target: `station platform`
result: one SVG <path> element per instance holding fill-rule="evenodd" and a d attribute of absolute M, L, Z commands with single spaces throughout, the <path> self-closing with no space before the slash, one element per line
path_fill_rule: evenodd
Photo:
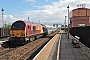
<path fill-rule="evenodd" d="M 48 42 L 50 43 L 47 43 L 43 49 L 32 59 L 35 60 L 90 60 L 90 59 L 89 59 L 82 53 L 85 53 L 83 52 L 87 50 L 86 48 L 85 47 L 83 48 L 83 46 L 81 44 L 83 43 L 78 42 L 80 43 L 80 48 L 78 47 L 77 49 L 72 43 L 72 39 L 74 39 L 74 37 L 73 36 L 69 34 L 69 40 L 68 38 L 68 34 L 66 32 L 62 31 L 59 31 L 61 32 L 57 34 Z M 81 49 L 83 50 L 84 49 L 86 49 L 86 50 L 85 50 L 82 52 Z M 88 49 L 88 51 L 90 51 L 90 49 Z M 88 56 L 90 56 L 89 54 Z"/>
<path fill-rule="evenodd" d="M 61 45 L 60 50 L 60 60 L 89 60 L 81 53 L 80 48 L 73 48 L 75 47 L 71 44 L 72 42 L 72 40 L 70 40 L 74 38 L 70 35 L 69 34 L 69 39 L 67 38 L 67 34 L 63 33 L 62 32 L 61 39 L 61 43 L 60 47 Z"/>

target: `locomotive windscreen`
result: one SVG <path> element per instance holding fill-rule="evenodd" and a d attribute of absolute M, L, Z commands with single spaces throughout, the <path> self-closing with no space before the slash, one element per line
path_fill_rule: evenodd
<path fill-rule="evenodd" d="M 25 28 L 25 24 L 22 22 L 16 22 L 13 24 L 12 25 L 11 29 L 14 30 L 24 30 Z"/>

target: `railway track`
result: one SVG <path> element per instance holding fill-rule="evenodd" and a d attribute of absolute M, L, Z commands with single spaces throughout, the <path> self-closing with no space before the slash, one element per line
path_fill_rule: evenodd
<path fill-rule="evenodd" d="M 23 46 L 16 48 L 12 48 L 8 49 L 10 48 L 3 49 L 5 48 L 0 49 L 1 53 L 0 58 L 0 60 L 6 60 L 4 59 L 9 60 L 22 60 L 20 59 L 24 60 L 22 59 L 27 59 L 31 56 L 32 56 L 35 51 L 48 41 L 59 31 L 57 31 L 53 33 L 46 36 L 46 37 L 38 39 Z M 0 48 L 1 48 L 1 47 L 0 46 Z M 1 50 L 2 50 L 2 51 L 1 52 Z M 5 53 L 5 51 L 6 51 L 6 52 Z"/>
<path fill-rule="evenodd" d="M 17 48 L 12 48 L 10 49 L 6 48 L 8 49 L 4 49 L 4 51 L 0 52 L 0 56 L 1 56 L 10 52 L 15 49 Z"/>
<path fill-rule="evenodd" d="M 0 48 L 0 56 L 1 56 L 10 52 L 16 49 L 17 48 L 21 47 L 19 46 L 17 46 L 9 45 L 9 42 L 8 45 L 6 42 L 4 43 L 3 44 L 1 47 Z M 5 44 L 6 44 L 4 47 L 3 45 Z"/>

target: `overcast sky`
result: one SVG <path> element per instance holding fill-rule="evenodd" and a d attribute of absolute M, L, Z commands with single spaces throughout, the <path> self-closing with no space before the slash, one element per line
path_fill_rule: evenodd
<path fill-rule="evenodd" d="M 64 24 L 65 18 L 65 16 L 69 17 L 67 16 L 68 14 L 67 9 L 68 11 L 67 7 L 69 4 L 70 8 L 69 9 L 70 11 L 77 8 L 77 4 L 86 4 L 86 8 L 90 8 L 90 0 L 0 0 L 0 9 L 2 9 L 3 7 L 4 11 L 4 21 L 6 21 L 6 23 L 11 24 L 16 21 L 19 20 L 23 20 L 28 21 L 28 17 L 29 17 L 29 21 L 37 23 L 39 23 L 40 20 L 40 23 L 45 24 L 45 21 L 47 25 L 48 24 L 59 23 Z M 2 27 L 2 20 L 1 16 L 2 16 L 0 13 L 0 27 Z M 68 20 L 68 19 L 67 17 L 66 20 L 66 24 Z M 0 12 L 1 14 L 1 10 Z"/>

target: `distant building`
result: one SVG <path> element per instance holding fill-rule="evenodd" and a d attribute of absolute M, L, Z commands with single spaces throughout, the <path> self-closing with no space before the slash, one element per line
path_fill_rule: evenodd
<path fill-rule="evenodd" d="M 90 9 L 89 8 L 81 7 L 83 8 L 78 8 L 73 10 L 69 13 L 70 25 L 70 27 L 75 27 L 86 26 L 90 26 Z"/>

